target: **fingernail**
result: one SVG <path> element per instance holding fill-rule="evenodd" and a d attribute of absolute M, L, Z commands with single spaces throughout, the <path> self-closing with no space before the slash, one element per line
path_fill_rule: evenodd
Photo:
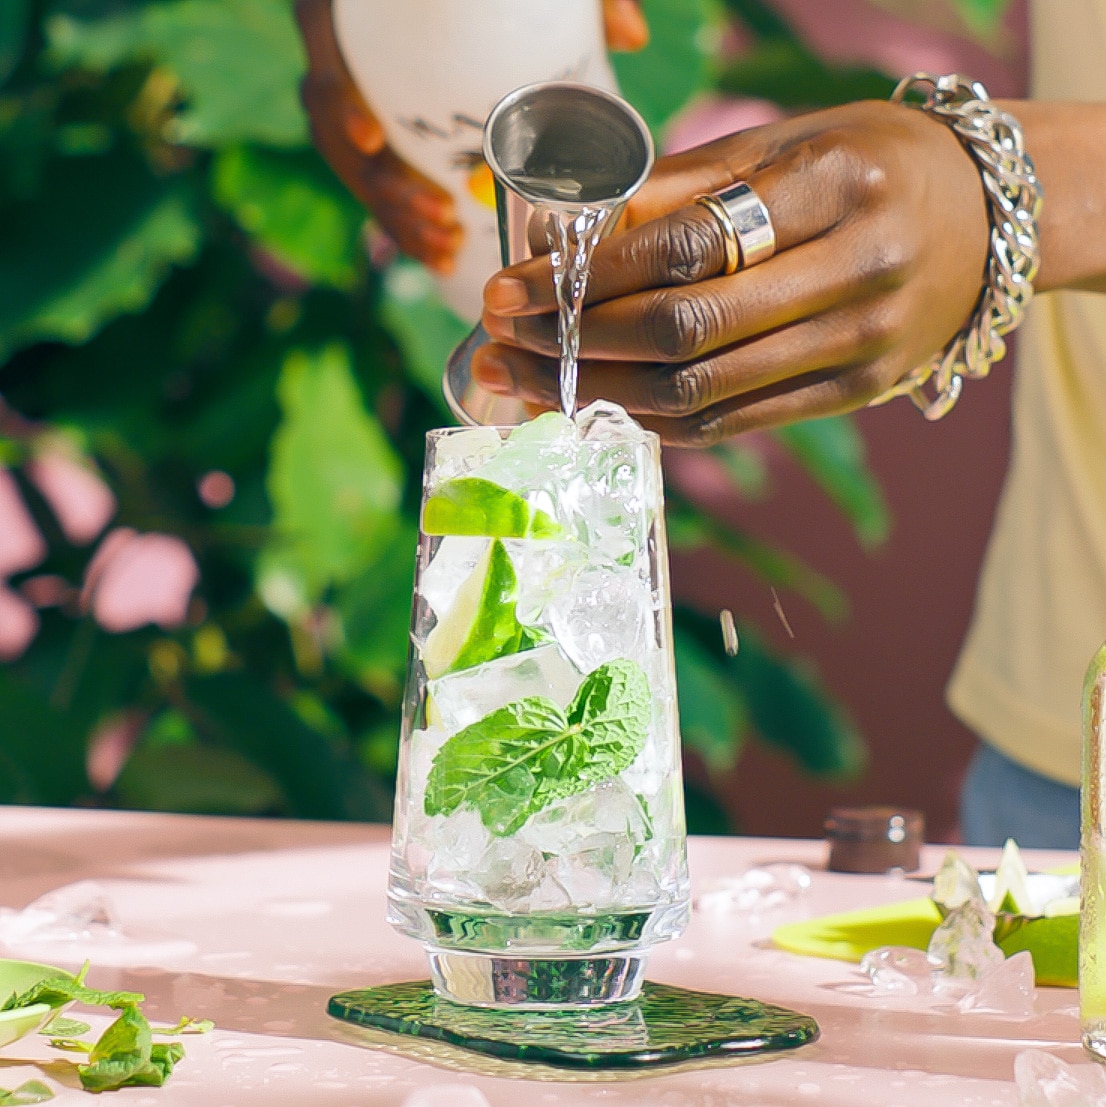
<path fill-rule="evenodd" d="M 351 110 L 346 115 L 346 131 L 350 140 L 360 153 L 367 156 L 378 154 L 383 144 L 381 127 L 375 121 L 367 119 L 361 114 Z"/>
<path fill-rule="evenodd" d="M 508 313 L 521 310 L 528 306 L 529 298 L 527 286 L 523 281 L 512 277 L 493 277 L 486 286 L 484 294 L 485 305 L 492 311 Z"/>
<path fill-rule="evenodd" d="M 489 391 L 498 394 L 509 394 L 513 391 L 511 374 L 508 365 L 497 356 L 480 350 L 474 357 L 471 364 L 472 375 L 477 382 Z"/>

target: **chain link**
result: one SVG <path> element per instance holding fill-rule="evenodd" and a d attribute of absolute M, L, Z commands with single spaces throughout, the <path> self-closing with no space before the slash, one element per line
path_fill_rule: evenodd
<path fill-rule="evenodd" d="M 880 403 L 899 395 L 907 395 L 929 421 L 940 419 L 957 403 L 965 378 L 985 378 L 993 363 L 1006 356 L 1004 336 L 1018 326 L 1033 295 L 1033 282 L 1040 264 L 1038 220 L 1042 204 L 1042 190 L 1029 155 L 1025 152 L 1023 132 L 1016 118 L 993 105 L 983 85 L 956 74 L 936 76 L 921 71 L 903 79 L 891 95 L 892 102 L 901 102 L 909 91 L 922 91 L 926 98 L 918 107 L 942 120 L 957 134 L 979 169 L 988 204 L 991 226 L 989 255 L 984 286 L 969 323 L 937 355 L 905 376 L 900 382 L 873 402 Z"/>

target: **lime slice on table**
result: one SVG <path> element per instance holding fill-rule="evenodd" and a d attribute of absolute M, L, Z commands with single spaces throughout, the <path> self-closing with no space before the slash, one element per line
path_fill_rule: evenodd
<path fill-rule="evenodd" d="M 1028 871 L 1018 847 L 1013 839 L 1007 839 L 998 865 L 995 871 L 995 884 L 987 903 L 990 910 L 996 914 L 1002 912 L 1033 917 L 1042 914 L 1041 909 L 1030 889 Z"/>
<path fill-rule="evenodd" d="M 562 534 L 562 527 L 542 509 L 532 507 L 522 496 L 490 481 L 477 477 L 460 477 L 443 483 L 424 503 L 422 517 L 422 529 L 425 534 L 435 536 L 454 535 L 543 539 L 557 537 Z"/>
<path fill-rule="evenodd" d="M 472 667 L 520 650 L 530 641 L 516 615 L 517 578 L 509 556 L 501 541 L 492 542 L 458 589 L 454 602 L 429 634 L 422 650 L 422 659 L 428 678 L 435 679 L 448 673 Z"/>

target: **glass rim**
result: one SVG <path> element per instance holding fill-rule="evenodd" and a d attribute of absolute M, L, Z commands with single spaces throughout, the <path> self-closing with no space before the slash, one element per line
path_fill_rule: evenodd
<path fill-rule="evenodd" d="M 462 424 L 451 426 L 430 428 L 425 433 L 425 442 L 428 447 L 433 442 L 458 434 L 491 430 L 496 431 L 502 440 L 506 440 L 512 432 L 526 424 L 517 422 L 516 424 Z M 638 424 L 635 419 L 635 424 L 648 445 L 659 448 L 661 444 L 659 434 Z M 608 441 L 587 440 L 580 445 L 608 445 Z"/>

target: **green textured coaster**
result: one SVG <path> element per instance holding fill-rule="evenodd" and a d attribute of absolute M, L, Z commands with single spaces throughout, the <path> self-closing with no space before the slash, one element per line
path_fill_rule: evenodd
<path fill-rule="evenodd" d="M 369 1028 L 442 1042 L 489 1057 L 578 1070 L 632 1070 L 716 1057 L 752 1057 L 792 1049 L 816 1040 L 820 1031 L 813 1017 L 750 999 L 696 991 L 646 982 L 638 999 L 601 1008 L 554 1011 L 513 1011 L 459 1006 L 437 996 L 428 980 L 380 986 L 341 993 L 330 998 L 327 1011 L 334 1017 Z"/>

